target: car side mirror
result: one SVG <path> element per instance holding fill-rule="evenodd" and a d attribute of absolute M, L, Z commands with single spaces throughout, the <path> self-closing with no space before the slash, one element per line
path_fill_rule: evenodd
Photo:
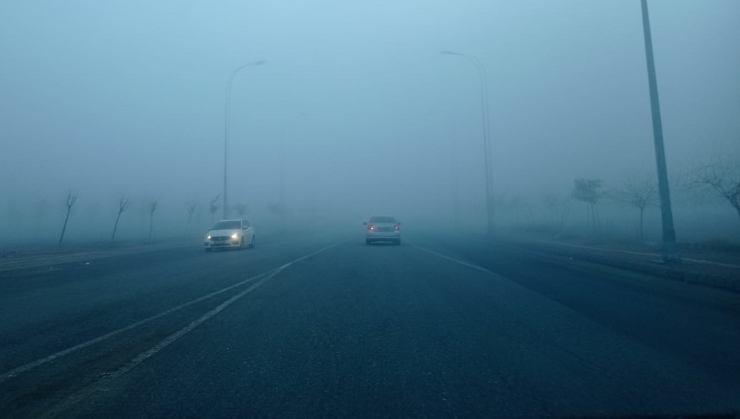
<path fill-rule="evenodd" d="M 242 229 L 242 230 L 246 230 L 248 227 L 247 226 L 243 226 Z"/>
<path fill-rule="evenodd" d="M 402 224 L 399 222 L 396 224 L 400 226 Z"/>
<path fill-rule="evenodd" d="M 366 226 L 367 224 L 367 222 L 363 222 L 363 225 Z"/>

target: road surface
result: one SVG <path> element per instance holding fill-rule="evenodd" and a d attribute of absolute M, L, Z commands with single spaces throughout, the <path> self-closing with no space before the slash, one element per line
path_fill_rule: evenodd
<path fill-rule="evenodd" d="M 253 250 L 204 253 L 198 244 L 115 256 L 0 271 L 0 417 L 87 417 L 91 418 L 206 417 L 314 418 L 319 417 L 487 417 L 520 418 L 740 413 L 740 296 L 542 254 L 505 243 L 491 244 L 463 238 L 407 235 L 403 245 L 365 245 L 362 235 L 264 240 Z"/>

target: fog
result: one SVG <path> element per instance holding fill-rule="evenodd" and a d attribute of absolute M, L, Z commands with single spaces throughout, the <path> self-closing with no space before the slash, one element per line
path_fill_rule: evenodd
<path fill-rule="evenodd" d="M 235 74 L 231 91 L 229 151 L 229 205 L 248 204 L 247 216 L 258 231 L 277 232 L 281 218 L 268 208 L 280 204 L 282 172 L 288 229 L 330 225 L 352 228 L 374 214 L 394 214 L 409 228 L 453 227 L 455 190 L 460 213 L 459 230 L 479 232 L 485 225 L 485 187 L 480 86 L 475 66 L 461 56 L 439 54 L 445 50 L 474 55 L 486 66 L 488 81 L 492 180 L 497 226 L 519 227 L 544 225 L 552 218 L 543 205 L 543 196 L 569 197 L 576 178 L 602 179 L 605 189 L 619 186 L 629 177 L 656 173 L 640 6 L 638 0 L 531 2 L 497 1 L 249 1 L 186 2 L 14 1 L 0 2 L 0 232 L 5 242 L 14 237 L 57 238 L 64 219 L 67 192 L 79 192 L 67 232 L 69 240 L 109 239 L 117 211 L 117 200 L 125 193 L 135 201 L 121 217 L 121 239 L 145 238 L 149 223 L 148 201 L 159 200 L 154 222 L 159 238 L 184 235 L 188 202 L 198 203 L 191 230 L 194 238 L 211 222 L 207 203 L 222 192 L 226 87 L 229 76 L 242 64 L 265 60 L 263 65 L 246 67 Z M 737 214 L 725 201 L 705 199 L 699 204 L 680 194 L 682 178 L 696 166 L 720 157 L 738 160 L 740 148 L 740 1 L 653 0 L 649 2 L 667 157 L 679 240 L 740 236 Z M 634 231 L 635 211 L 605 199 L 599 204 L 606 229 Z M 646 211 L 647 236 L 659 238 L 659 212 L 652 206 Z M 586 209 L 574 203 L 568 224 L 577 229 Z"/>

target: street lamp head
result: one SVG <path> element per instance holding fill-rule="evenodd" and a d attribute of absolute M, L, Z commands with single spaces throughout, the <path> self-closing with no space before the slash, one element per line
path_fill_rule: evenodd
<path fill-rule="evenodd" d="M 254 62 L 253 65 L 256 66 L 262 65 L 267 61 L 265 60 L 259 60 L 261 61 Z"/>

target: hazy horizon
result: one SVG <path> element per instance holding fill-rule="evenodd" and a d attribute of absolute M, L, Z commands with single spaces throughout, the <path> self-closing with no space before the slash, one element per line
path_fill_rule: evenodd
<path fill-rule="evenodd" d="M 483 2 L 406 1 L 365 3 L 332 1 L 129 2 L 118 4 L 84 1 L 2 2 L 0 12 L 6 18 L 0 29 L 0 136 L 0 209 L 6 219 L 0 226 L 5 233 L 39 215 L 43 204 L 55 215 L 48 223 L 56 235 L 66 191 L 80 191 L 75 221 L 79 227 L 95 213 L 105 236 L 119 195 L 127 192 L 138 201 L 130 219 L 137 219 L 147 199 L 160 199 L 171 220 L 186 218 L 185 203 L 196 199 L 202 212 L 210 199 L 222 193 L 225 90 L 230 73 L 243 64 L 265 59 L 265 65 L 245 68 L 235 75 L 231 92 L 231 130 L 229 150 L 229 204 L 246 203 L 257 217 L 267 218 L 267 206 L 279 202 L 281 154 L 284 166 L 286 206 L 294 213 L 311 210 L 348 221 L 379 213 L 393 213 L 410 220 L 451 222 L 453 189 L 458 191 L 460 209 L 472 228 L 482 223 L 484 196 L 480 87 L 475 67 L 463 58 L 440 54 L 444 49 L 477 56 L 488 72 L 493 195 L 519 198 L 539 206 L 543 194 L 569 195 L 576 177 L 599 179 L 614 188 L 630 177 L 656 173 L 639 1 Z M 718 156 L 740 157 L 740 1 L 650 0 L 649 4 L 668 165 L 672 178 Z M 737 219 L 728 205 L 719 202 L 715 212 L 737 233 Z M 501 220 L 514 219 L 502 209 Z"/>

